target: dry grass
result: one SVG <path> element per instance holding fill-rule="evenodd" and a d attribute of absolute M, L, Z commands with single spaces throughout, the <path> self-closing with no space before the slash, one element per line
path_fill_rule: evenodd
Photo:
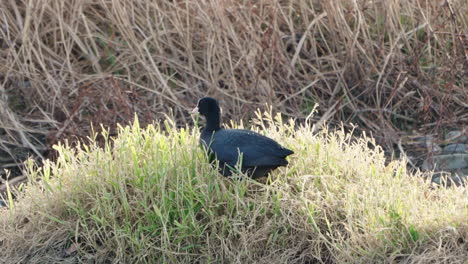
<path fill-rule="evenodd" d="M 66 1 L 0 1 L 0 168 L 13 168 L 30 155 L 41 158 L 55 141 L 85 136 L 101 122 L 115 130 L 115 123 L 128 121 L 135 111 L 144 124 L 168 114 L 180 124 L 191 123 L 186 112 L 200 96 L 208 95 L 220 98 L 227 117 L 248 118 L 256 108 L 268 103 L 286 115 L 304 120 L 318 102 L 319 123 L 353 122 L 374 133 L 380 141 L 397 142 L 400 131 L 416 129 L 435 130 L 467 121 L 467 19 L 468 6 L 464 0 L 442 1 L 280 1 L 274 0 L 246 1 Z M 47 163 L 38 175 L 41 180 L 27 187 L 12 211 L 1 211 L 1 261 L 55 262 L 62 256 L 71 261 L 112 260 L 116 262 L 149 262 L 153 258 L 166 262 L 270 262 L 274 261 L 375 262 L 453 263 L 462 262 L 467 247 L 466 206 L 466 187 L 430 190 L 416 178 L 409 178 L 399 162 L 384 166 L 381 152 L 367 150 L 364 138 L 360 144 L 343 145 L 351 139 L 343 134 L 311 136 L 310 126 L 297 131 L 286 131 L 282 140 L 297 152 L 290 168 L 278 172 L 269 186 L 250 182 L 232 183 L 217 176 L 205 163 L 196 149 L 192 130 L 178 131 L 166 136 L 158 129 L 123 131 L 116 143 L 122 144 L 102 150 L 93 147 L 74 156 L 70 150 L 62 149 L 57 163 Z M 267 133 L 279 138 L 275 126 Z"/>
<path fill-rule="evenodd" d="M 289 167 L 276 170 L 268 185 L 249 180 L 235 181 L 220 176 L 211 168 L 199 146 L 197 129 L 178 129 L 170 119 L 162 125 L 140 129 L 138 123 L 121 129 L 118 138 L 107 139 L 103 149 L 93 143 L 72 148 L 62 145 L 56 147 L 60 155 L 56 162 L 46 162 L 42 168 L 28 163 L 30 184 L 21 188 L 18 199 L 10 204 L 9 208 L 0 209 L 0 263 L 11 263 L 264 263 L 464 263 L 468 246 L 467 201 L 468 187 L 442 188 L 431 189 L 429 182 L 408 173 L 404 162 L 393 162 L 386 166 L 382 150 L 369 138 L 355 138 L 343 131 L 312 133 L 313 127 L 306 124 L 297 129 L 293 121 L 285 125 L 278 115 L 274 120 L 267 114 L 255 122 L 255 128 L 294 150 Z"/>
<path fill-rule="evenodd" d="M 24 1 L 0 1 L 0 145 L 3 167 L 14 167 L 29 155 L 41 157 L 57 139 L 61 140 L 70 122 L 77 122 L 79 129 L 87 120 L 110 121 L 106 125 L 113 126 L 112 120 L 125 117 L 128 109 L 158 118 L 167 112 L 183 123 L 189 122 L 186 112 L 200 96 L 209 95 L 220 98 L 229 117 L 248 118 L 256 108 L 268 103 L 284 114 L 302 119 L 308 115 L 315 104 L 319 102 L 320 122 L 353 122 L 374 133 L 382 143 L 397 143 L 400 130 L 420 129 L 435 130 L 467 121 L 466 55 L 468 6 L 464 0 L 443 1 L 308 1 L 304 0 L 286 1 L 116 1 Z M 78 101 L 85 90 L 94 95 L 107 94 L 108 88 L 122 91 L 109 103 L 116 107 L 108 110 L 105 102 L 96 118 L 96 111 L 90 113 L 86 100 Z M 87 134 L 87 128 L 84 132 L 71 130 L 70 134 Z M 126 102 L 141 103 L 132 109 Z M 15 158 L 4 158 L 7 153 Z M 127 99 L 133 95 L 137 100 Z M 106 117 L 114 114 L 117 118 Z"/>

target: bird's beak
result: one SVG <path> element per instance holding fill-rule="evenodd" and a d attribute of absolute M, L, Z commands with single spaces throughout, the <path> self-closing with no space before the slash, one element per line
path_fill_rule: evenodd
<path fill-rule="evenodd" d="M 199 111 L 198 107 L 196 107 L 190 112 L 193 116 L 194 115 L 199 113 Z"/>

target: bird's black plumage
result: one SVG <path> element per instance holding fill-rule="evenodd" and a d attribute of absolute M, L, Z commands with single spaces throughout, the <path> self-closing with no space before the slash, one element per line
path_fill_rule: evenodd
<path fill-rule="evenodd" d="M 289 164 L 285 158 L 294 152 L 283 147 L 272 139 L 264 136 L 252 131 L 240 129 L 224 129 L 220 127 L 220 110 L 218 102 L 214 98 L 206 97 L 199 100 L 198 105 L 193 111 L 199 113 L 206 118 L 206 125 L 201 134 L 200 141 L 207 149 L 209 153 L 214 155 L 219 162 L 221 173 L 225 176 L 230 176 L 234 167 L 240 161 L 242 172 L 253 178 L 259 178 L 268 175 L 269 172 L 278 167 Z"/>

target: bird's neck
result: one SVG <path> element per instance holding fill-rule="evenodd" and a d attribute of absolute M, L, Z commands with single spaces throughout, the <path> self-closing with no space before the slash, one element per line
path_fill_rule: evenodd
<path fill-rule="evenodd" d="M 220 114 L 218 113 L 216 113 L 206 118 L 206 124 L 205 131 L 207 132 L 211 132 L 216 131 L 220 129 Z"/>

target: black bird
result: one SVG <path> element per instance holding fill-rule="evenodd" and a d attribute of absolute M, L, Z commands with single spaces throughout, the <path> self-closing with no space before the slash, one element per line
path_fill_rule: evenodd
<path fill-rule="evenodd" d="M 210 155 L 210 162 L 215 158 L 219 161 L 220 173 L 226 176 L 230 176 L 235 169 L 237 163 L 240 162 L 241 166 L 241 171 L 254 179 L 266 176 L 273 170 L 280 166 L 286 166 L 288 163 L 285 158 L 295 152 L 281 146 L 274 140 L 252 131 L 240 129 L 224 129 L 220 127 L 220 106 L 215 98 L 206 97 L 199 100 L 197 106 L 191 113 L 195 114 L 199 113 L 206 118 L 206 125 L 201 134 L 200 142 L 207 150 Z"/>

